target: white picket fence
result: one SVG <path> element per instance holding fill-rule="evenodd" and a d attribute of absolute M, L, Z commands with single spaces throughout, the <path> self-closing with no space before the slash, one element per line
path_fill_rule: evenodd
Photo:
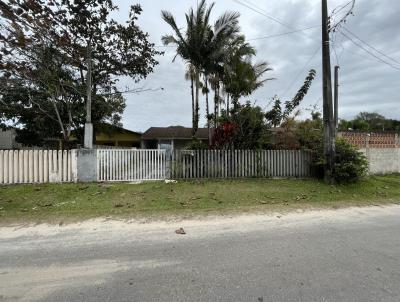
<path fill-rule="evenodd" d="M 131 181 L 154 180 L 162 180 L 167 178 L 167 158 L 165 150 L 97 150 L 97 177 L 98 181 L 105 181 L 109 182 L 116 181 Z"/>
<path fill-rule="evenodd" d="M 222 178 L 249 178 L 288 177 L 303 178 L 312 177 L 311 163 L 312 159 L 312 153 L 308 151 L 266 150 L 202 150 L 196 151 L 178 150 L 170 154 L 163 150 L 107 149 L 97 149 L 91 158 L 79 150 L 64 151 L 50 150 L 0 150 L 0 184 L 75 182 L 82 180 L 109 182 L 121 182 L 155 180 L 163 180 L 168 178 L 183 179 Z M 87 168 L 85 164 L 89 167 L 94 167 L 94 172 Z"/>
<path fill-rule="evenodd" d="M 76 177 L 75 173 L 72 171 L 76 171 L 76 153 L 72 151 L 44 150 L 0 150 L 0 184 L 42 183 L 69 182 L 75 181 Z"/>
<path fill-rule="evenodd" d="M 172 156 L 172 165 L 171 176 L 174 178 L 188 179 L 209 178 L 263 178 L 270 177 L 285 178 L 289 177 L 298 178 L 305 178 L 313 176 L 311 167 L 312 155 L 311 151 L 289 150 L 206 150 L 192 151 L 176 150 Z"/>

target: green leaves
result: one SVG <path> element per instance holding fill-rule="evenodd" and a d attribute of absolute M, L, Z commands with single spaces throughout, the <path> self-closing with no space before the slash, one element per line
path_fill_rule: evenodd
<path fill-rule="evenodd" d="M 93 86 L 92 85 L 94 122 L 119 122 L 125 105 L 122 95 L 103 95 L 104 91 L 118 91 L 115 78 L 121 76 L 130 76 L 135 83 L 147 77 L 158 63 L 153 57 L 163 54 L 155 50 L 154 45 L 149 42 L 147 33 L 143 32 L 137 24 L 137 20 L 142 10 L 139 5 L 132 5 L 127 23 L 121 24 L 109 17 L 117 9 L 112 0 L 91 0 L 87 1 L 69 0 L 44 0 L 40 1 L 22 0 L 18 1 L 0 2 L 0 9 L 3 18 L 1 28 L 7 28 L 0 37 L 0 65 L 3 71 L 2 95 L 7 95 L 7 102 L 1 104 L 10 108 L 7 115 L 0 115 L 0 123 L 8 123 L 10 119 L 16 124 L 46 136 L 60 137 L 60 129 L 78 130 L 83 126 L 86 94 L 86 50 L 89 40 L 92 46 Z M 47 132 L 36 119 L 31 118 L 29 111 L 15 107 L 20 100 L 11 97 L 22 91 L 28 92 L 28 97 L 37 104 L 30 109 L 36 116 L 52 120 L 56 115 L 55 109 L 60 110 L 61 125 L 51 124 L 50 128 L 57 130 Z M 36 99 L 35 93 L 40 93 L 42 98 Z M 63 139 L 67 138 L 67 131 L 63 131 Z"/>
<path fill-rule="evenodd" d="M 316 75 L 316 71 L 313 69 L 311 69 L 302 86 L 291 101 L 286 101 L 284 109 L 282 113 L 281 102 L 278 96 L 275 96 L 273 100 L 274 101 L 274 105 L 272 109 L 266 113 L 265 117 L 273 127 L 278 127 L 284 120 L 288 119 L 294 110 L 299 106 L 301 102 L 307 94 Z"/>
<path fill-rule="evenodd" d="M 288 116 L 292 113 L 294 109 L 298 107 L 308 92 L 314 79 L 316 75 L 316 71 L 312 68 L 309 72 L 308 76 L 307 76 L 303 85 L 296 94 L 294 98 L 290 101 L 285 102 L 285 108 L 284 117 Z"/>
<path fill-rule="evenodd" d="M 273 127 L 278 127 L 280 124 L 282 120 L 282 113 L 281 102 L 280 100 L 276 95 L 273 100 L 274 102 L 273 108 L 270 111 L 266 112 L 265 116 L 267 120 Z"/>

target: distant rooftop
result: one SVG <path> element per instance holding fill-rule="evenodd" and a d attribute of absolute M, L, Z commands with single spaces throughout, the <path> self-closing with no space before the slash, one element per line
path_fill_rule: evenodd
<path fill-rule="evenodd" d="M 126 129 L 122 127 L 114 125 L 107 123 L 101 123 L 97 125 L 96 126 L 96 131 L 101 132 L 106 134 L 121 133 L 129 133 L 139 135 L 143 134 L 142 133 Z"/>
<path fill-rule="evenodd" d="M 151 127 L 142 135 L 142 139 L 148 139 L 146 140 L 153 139 L 192 139 L 192 128 L 188 128 L 181 126 L 172 126 L 170 127 Z M 208 139 L 208 128 L 199 128 L 197 132 L 197 137 L 200 139 Z"/>

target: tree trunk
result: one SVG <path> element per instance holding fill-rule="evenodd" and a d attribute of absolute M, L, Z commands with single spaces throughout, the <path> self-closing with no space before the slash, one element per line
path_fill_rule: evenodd
<path fill-rule="evenodd" d="M 229 115 L 229 107 L 230 103 L 229 105 L 230 100 L 230 96 L 231 95 L 227 94 L 226 107 L 226 113 L 228 117 Z"/>
<path fill-rule="evenodd" d="M 210 122 L 209 105 L 209 99 L 208 82 L 208 77 L 209 76 L 205 75 L 205 79 L 206 95 L 206 114 L 207 120 L 208 136 L 208 140 L 210 146 L 211 144 L 211 133 Z"/>
<path fill-rule="evenodd" d="M 216 129 L 218 125 L 217 126 L 218 112 L 219 92 L 219 84 L 217 83 L 215 88 L 214 101 L 214 129 Z"/>
<path fill-rule="evenodd" d="M 193 131 L 194 132 L 194 136 L 196 137 L 198 129 L 199 121 L 199 97 L 200 81 L 199 76 L 200 76 L 198 71 L 196 68 L 196 85 L 195 106 L 195 123 Z"/>
<path fill-rule="evenodd" d="M 68 109 L 68 114 L 69 122 L 67 128 L 67 136 L 70 137 L 72 129 L 73 120 L 72 118 L 72 114 L 70 109 Z"/>
<path fill-rule="evenodd" d="M 233 111 L 235 114 L 238 110 L 239 108 L 239 99 L 237 98 L 232 96 Z"/>
<path fill-rule="evenodd" d="M 62 121 L 60 116 L 59 111 L 56 104 L 56 98 L 52 97 L 52 101 L 55 112 L 57 117 L 58 123 L 59 123 L 62 134 L 65 141 L 68 141 L 69 139 L 66 132 Z"/>
<path fill-rule="evenodd" d="M 195 134 L 195 118 L 196 120 L 195 113 L 195 103 L 194 86 L 194 78 L 193 74 L 190 74 L 191 84 L 191 88 L 192 106 L 192 135 L 194 138 Z"/>
<path fill-rule="evenodd" d="M 217 97 L 218 95 L 217 104 L 217 117 L 216 122 L 217 120 L 217 127 L 219 123 L 218 122 L 218 118 L 220 117 L 221 103 L 220 85 L 218 84 L 218 90 Z"/>

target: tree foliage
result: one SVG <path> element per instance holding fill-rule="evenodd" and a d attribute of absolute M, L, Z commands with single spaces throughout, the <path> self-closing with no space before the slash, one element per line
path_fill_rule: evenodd
<path fill-rule="evenodd" d="M 245 105 L 238 104 L 236 109 L 232 111 L 228 115 L 224 110 L 220 119 L 220 125 L 217 129 L 213 146 L 217 148 L 246 149 L 260 149 L 266 146 L 268 139 L 268 130 L 269 128 L 265 121 L 264 113 L 261 107 L 257 106 L 253 106 L 249 101 Z"/>
<path fill-rule="evenodd" d="M 82 128 L 85 108 L 86 92 L 86 77 L 88 50 L 89 44 L 92 51 L 92 68 L 93 120 L 95 124 L 104 121 L 118 123 L 124 108 L 124 100 L 117 86 L 119 76 L 129 76 L 136 82 L 146 77 L 157 63 L 154 57 L 159 54 L 148 40 L 148 35 L 141 30 L 137 24 L 137 20 L 142 10 L 139 5 L 132 5 L 127 23 L 122 25 L 111 18 L 111 14 L 118 9 L 111 0 L 92 0 L 88 1 L 68 0 L 47 0 L 37 1 L 23 0 L 19 1 L 0 2 L 1 15 L 0 56 L 1 79 L 3 86 L 1 107 L 7 113 L 0 116 L 2 124 L 12 120 L 17 127 L 35 132 L 39 137 L 53 136 L 58 137 L 61 133 L 64 140 L 68 140 L 70 131 Z M 52 130 L 42 134 L 38 120 L 47 120 Z M 25 98 L 21 100 L 12 97 L 19 94 L 24 94 Z M 37 118 L 33 119 L 23 114 L 38 114 Z"/>
<path fill-rule="evenodd" d="M 400 133 L 400 120 L 388 119 L 382 115 L 376 113 L 364 112 L 360 112 L 354 119 L 350 120 L 345 120 L 343 119 L 340 121 L 339 128 L 342 131 L 352 131 L 352 130 L 356 131 L 371 132 L 371 131 L 378 132 L 383 132 L 387 131 Z"/>
<path fill-rule="evenodd" d="M 303 84 L 291 101 L 286 101 L 284 110 L 281 105 L 281 101 L 277 95 L 273 98 L 274 104 L 272 109 L 266 113 L 266 117 L 269 121 L 272 126 L 275 127 L 279 126 L 285 119 L 287 119 L 300 104 L 301 102 L 307 94 L 316 75 L 316 71 L 313 69 L 311 69 Z"/>
<path fill-rule="evenodd" d="M 162 16 L 164 20 L 172 29 L 174 33 L 163 36 L 162 40 L 165 45 L 176 45 L 176 55 L 183 59 L 191 72 L 187 73 L 191 82 L 192 92 L 192 105 L 193 135 L 197 131 L 199 119 L 199 103 L 200 91 L 206 96 L 206 111 L 207 125 L 217 127 L 221 104 L 226 103 L 228 108 L 230 100 L 234 104 L 238 103 L 240 97 L 249 95 L 256 89 L 262 86 L 266 80 L 261 79 L 265 72 L 271 70 L 266 62 L 252 63 L 251 59 L 255 54 L 255 49 L 245 42 L 244 36 L 240 34 L 239 19 L 239 12 L 225 12 L 212 25 L 210 19 L 214 4 L 207 6 L 206 0 L 201 0 L 196 9 L 192 9 L 185 15 L 186 25 L 184 31 L 178 26 L 174 17 L 170 12 L 163 11 Z M 214 89 L 214 113 L 210 113 L 209 94 Z"/>
<path fill-rule="evenodd" d="M 336 183 L 341 184 L 356 182 L 363 178 L 367 174 L 368 170 L 368 162 L 364 154 L 359 151 L 356 147 L 348 143 L 346 140 L 340 138 L 336 140 L 336 152 L 332 174 L 332 176 Z M 316 171 L 316 175 L 322 179 L 324 176 L 323 168 L 324 164 L 323 146 L 322 142 L 317 148 L 313 147 L 316 151 L 313 164 Z"/>
<path fill-rule="evenodd" d="M 174 59 L 179 55 L 186 63 L 190 71 L 189 76 L 191 81 L 192 97 L 192 118 L 193 136 L 197 132 L 199 120 L 199 103 L 200 91 L 203 88 L 208 98 L 208 79 L 210 67 L 214 62 L 210 55 L 212 49 L 214 49 L 221 43 L 226 42 L 225 38 L 237 30 L 238 14 L 225 14 L 216 21 L 214 27 L 214 31 L 210 23 L 210 17 L 214 4 L 207 7 L 206 1 L 202 0 L 198 5 L 195 11 L 192 7 L 186 15 L 186 29 L 184 33 L 177 25 L 174 15 L 167 11 L 162 11 L 162 17 L 167 24 L 171 27 L 174 33 L 162 37 L 162 40 L 165 45 L 175 44 L 176 48 L 176 55 Z M 202 72 L 204 75 L 206 85 L 202 88 L 201 77 Z"/>

